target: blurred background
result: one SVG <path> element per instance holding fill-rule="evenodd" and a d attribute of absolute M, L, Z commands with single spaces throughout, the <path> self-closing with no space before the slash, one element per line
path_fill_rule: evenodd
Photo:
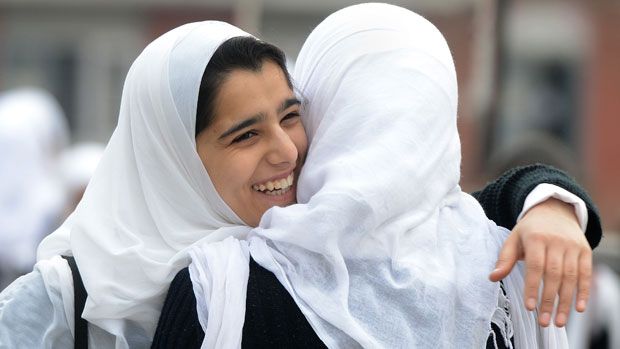
<path fill-rule="evenodd" d="M 414 10 L 431 20 L 445 35 L 455 58 L 460 90 L 459 123 L 463 146 L 462 186 L 469 191 L 479 188 L 491 177 L 516 164 L 542 161 L 566 170 L 587 188 L 600 209 L 605 236 L 595 252 L 597 262 L 608 267 L 613 276 L 620 270 L 620 54 L 620 0 L 399 0 L 389 2 Z M 66 214 L 79 197 L 116 123 L 124 78 L 133 60 L 148 43 L 164 32 L 186 22 L 213 19 L 228 21 L 280 47 L 286 52 L 291 67 L 304 40 L 317 23 L 337 9 L 361 1 L 331 0 L 0 0 L 0 93 L 25 87 L 42 89 L 22 92 L 47 94 L 59 109 L 56 141 L 67 138 L 50 148 L 48 173 L 57 172 L 57 184 L 65 189 L 60 218 Z M 33 233 L 35 242 L 59 224 L 60 219 L 47 219 L 45 231 Z M 20 176 L 5 174 L 17 165 L 3 161 L 0 178 Z M 620 305 L 616 300 L 614 312 L 620 315 Z M 9 213 L 6 199 L 2 207 Z M 4 265 L 12 258 L 0 259 Z"/>

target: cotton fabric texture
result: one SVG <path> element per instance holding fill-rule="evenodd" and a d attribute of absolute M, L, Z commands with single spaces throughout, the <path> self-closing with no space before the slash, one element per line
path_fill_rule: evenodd
<path fill-rule="evenodd" d="M 196 151 L 194 132 L 198 92 L 204 70 L 212 54 L 220 44 L 231 37 L 249 35 L 234 26 L 222 22 L 209 21 L 184 25 L 165 34 L 148 45 L 131 66 L 124 85 L 118 123 L 80 204 L 60 228 L 41 243 L 38 251 L 39 269 L 45 279 L 70 280 L 66 263 L 53 255 L 72 254 L 76 259 L 88 294 L 83 317 L 92 324 L 113 335 L 111 343 L 105 342 L 104 347 L 114 346 L 118 348 L 143 347 L 151 341 L 168 285 L 178 271 L 189 264 L 187 247 L 202 239 L 220 239 L 216 229 L 228 226 L 242 226 L 242 222 L 218 196 Z M 67 319 L 73 319 L 72 283 L 60 282 L 53 284 L 61 288 Z"/>
<path fill-rule="evenodd" d="M 283 208 L 274 207 L 265 213 L 258 228 L 249 233 L 247 243 L 233 239 L 192 247 L 190 269 L 201 323 L 205 331 L 204 348 L 239 347 L 245 305 L 230 290 L 243 290 L 247 282 L 247 262 L 237 263 L 237 258 L 246 258 L 247 252 L 262 266 L 273 272 L 292 296 L 322 341 L 331 348 L 483 348 L 493 320 L 510 332 L 514 326 L 515 343 L 518 348 L 563 347 L 564 330 L 540 330 L 533 313 L 526 312 L 522 302 L 522 269 L 517 270 L 505 281 L 512 304 L 510 308 L 513 319 L 502 318 L 498 284 L 487 281 L 507 232 L 489 221 L 476 201 L 459 189 L 460 144 L 456 126 L 457 84 L 453 60 L 444 38 L 432 24 L 416 14 L 398 7 L 376 3 L 348 7 L 328 17 L 308 36 L 297 61 L 293 79 L 306 102 L 303 119 L 311 146 L 299 180 L 298 204 Z"/>

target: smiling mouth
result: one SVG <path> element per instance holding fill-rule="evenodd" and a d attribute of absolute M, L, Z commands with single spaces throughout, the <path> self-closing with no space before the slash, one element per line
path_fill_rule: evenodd
<path fill-rule="evenodd" d="M 256 184 L 251 187 L 256 191 L 269 195 L 273 196 L 282 195 L 286 193 L 291 190 L 293 182 L 294 177 L 292 173 L 285 178 L 279 179 L 280 180 L 269 181 L 265 183 Z"/>

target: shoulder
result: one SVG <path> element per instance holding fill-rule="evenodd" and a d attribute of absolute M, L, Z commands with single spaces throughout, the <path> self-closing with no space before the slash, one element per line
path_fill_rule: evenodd
<path fill-rule="evenodd" d="M 168 348 L 172 347 L 195 348 L 200 348 L 204 338 L 204 333 L 199 322 L 196 307 L 196 301 L 188 268 L 184 268 L 178 272 L 171 283 L 163 306 L 160 315 L 151 348 Z"/>
<path fill-rule="evenodd" d="M 67 323 L 60 293 L 48 289 L 40 272 L 36 270 L 17 279 L 0 294 L 0 348 L 33 347 L 47 347 L 51 345 L 55 347 L 72 347 L 73 339 Z"/>
<path fill-rule="evenodd" d="M 18 278 L 0 293 L 0 320 L 4 319 L 8 316 L 18 316 L 21 314 L 14 314 L 11 310 L 17 307 L 25 310 L 32 306 L 49 303 L 49 297 L 41 273 L 36 270 Z"/>

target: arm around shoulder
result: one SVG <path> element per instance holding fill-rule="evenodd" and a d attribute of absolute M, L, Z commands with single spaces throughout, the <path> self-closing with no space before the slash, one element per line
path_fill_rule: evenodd
<path fill-rule="evenodd" d="M 587 209 L 587 224 L 585 234 L 591 248 L 595 248 L 599 244 L 602 234 L 600 216 L 594 203 L 586 191 L 570 176 L 564 172 L 548 165 L 534 164 L 508 170 L 481 190 L 472 194 L 480 203 L 488 217 L 500 225 L 509 229 L 513 229 L 522 210 L 526 198 L 539 184 L 546 183 L 555 185 L 572 193 L 584 201 Z"/>

